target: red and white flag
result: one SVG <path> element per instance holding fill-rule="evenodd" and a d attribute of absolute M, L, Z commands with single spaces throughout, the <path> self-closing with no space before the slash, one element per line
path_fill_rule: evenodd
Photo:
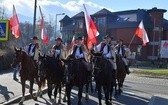
<path fill-rule="evenodd" d="M 44 20 L 42 12 L 40 6 L 39 7 L 40 12 L 41 16 L 40 19 L 41 33 L 41 38 L 43 41 L 43 42 L 47 44 L 49 40 L 46 32 L 46 28 L 44 26 Z"/>
<path fill-rule="evenodd" d="M 70 47 L 72 48 L 75 44 L 75 36 L 73 36 Z"/>
<path fill-rule="evenodd" d="M 136 30 L 135 35 L 136 35 L 140 38 L 141 38 L 143 42 L 143 46 L 146 46 L 146 43 L 150 42 L 149 41 L 149 39 L 143 24 L 143 20 L 142 19 L 137 29 Z"/>
<path fill-rule="evenodd" d="M 11 30 L 13 35 L 14 35 L 15 38 L 19 38 L 20 36 L 20 29 L 19 22 L 15 8 L 14 4 L 13 6 L 13 14 L 10 19 L 10 30 Z"/>
<path fill-rule="evenodd" d="M 84 35 L 82 38 L 82 44 L 84 44 Z"/>
<path fill-rule="evenodd" d="M 92 47 L 92 43 L 97 44 L 97 38 L 96 38 L 99 34 L 99 32 L 98 32 L 96 27 L 91 17 L 87 12 L 87 11 L 85 7 L 85 6 L 84 4 L 85 13 L 84 11 L 85 19 L 86 27 L 88 36 L 87 41 L 87 46 L 90 50 L 93 46 Z"/>

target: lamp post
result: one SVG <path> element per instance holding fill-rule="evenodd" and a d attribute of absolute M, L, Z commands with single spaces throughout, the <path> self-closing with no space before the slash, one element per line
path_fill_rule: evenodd
<path fill-rule="evenodd" d="M 55 38 L 56 38 L 57 26 L 57 16 L 61 15 L 65 15 L 65 13 L 58 13 L 60 14 L 56 14 L 55 21 Z"/>

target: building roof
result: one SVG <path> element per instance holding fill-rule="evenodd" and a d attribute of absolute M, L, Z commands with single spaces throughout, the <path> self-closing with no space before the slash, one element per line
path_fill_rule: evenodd
<path fill-rule="evenodd" d="M 65 15 L 63 19 L 60 20 L 60 23 L 62 21 L 73 20 L 67 15 Z"/>
<path fill-rule="evenodd" d="M 103 9 L 93 14 L 93 16 L 97 16 L 106 15 L 113 15 L 112 12 L 104 8 Z"/>
<path fill-rule="evenodd" d="M 113 12 L 113 15 L 117 15 L 118 17 L 117 19 L 113 21 L 113 23 L 108 25 L 109 28 L 124 28 L 133 27 L 137 27 L 139 24 L 141 20 L 143 20 L 145 28 L 153 28 L 153 23 L 150 16 L 147 12 L 146 10 L 142 9 L 138 9 L 136 10 L 130 10 L 117 12 Z"/>
<path fill-rule="evenodd" d="M 82 10 L 81 12 L 73 16 L 72 18 L 80 18 L 84 17 L 84 12 Z"/>

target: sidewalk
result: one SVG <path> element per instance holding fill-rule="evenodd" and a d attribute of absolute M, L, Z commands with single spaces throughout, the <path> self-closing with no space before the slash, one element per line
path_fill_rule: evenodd
<path fill-rule="evenodd" d="M 11 69 L 10 71 L 12 72 L 5 73 L 1 73 L 0 76 L 0 104 L 3 104 L 5 102 L 9 101 L 9 100 L 22 95 L 22 89 L 20 81 L 20 77 L 18 77 L 19 80 L 18 81 L 14 81 L 13 78 L 13 73 Z M 29 83 L 27 80 L 26 85 L 27 83 L 26 88 L 26 93 L 29 93 Z M 38 85 L 34 84 L 34 89 L 37 90 L 37 86 Z"/>

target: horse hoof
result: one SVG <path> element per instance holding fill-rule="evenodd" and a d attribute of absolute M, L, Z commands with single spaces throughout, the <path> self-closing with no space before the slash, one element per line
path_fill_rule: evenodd
<path fill-rule="evenodd" d="M 36 101 L 37 101 L 37 97 L 32 98 Z"/>
<path fill-rule="evenodd" d="M 59 104 L 61 104 L 61 100 L 59 98 L 58 103 Z"/>
<path fill-rule="evenodd" d="M 67 102 L 66 97 L 64 97 L 63 100 L 63 102 Z"/>
<path fill-rule="evenodd" d="M 85 100 L 89 100 L 89 96 L 90 95 L 86 94 Z"/>
<path fill-rule="evenodd" d="M 23 102 L 19 102 L 19 105 L 23 105 Z"/>

